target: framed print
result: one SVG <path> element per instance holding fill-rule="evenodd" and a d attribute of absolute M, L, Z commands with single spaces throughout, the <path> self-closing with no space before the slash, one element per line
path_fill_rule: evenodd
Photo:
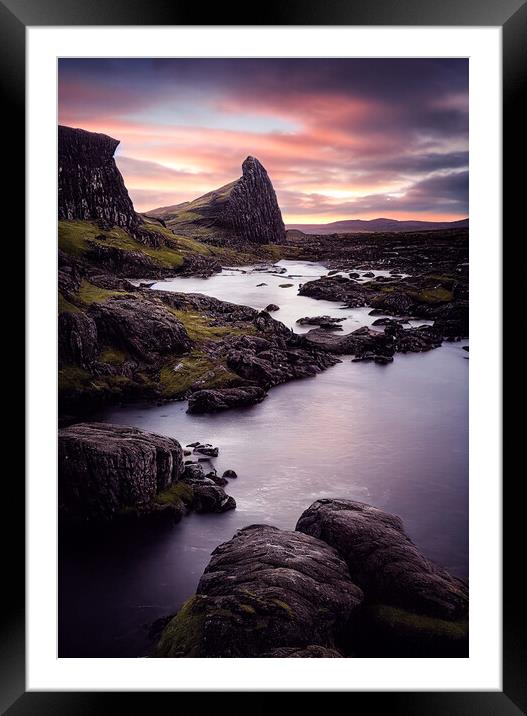
<path fill-rule="evenodd" d="M 2 707 L 9 713 L 102 713 L 127 692 L 139 700 L 199 692 L 205 700 L 237 691 L 251 709 L 256 691 L 271 708 L 274 692 L 349 692 L 352 697 L 403 713 L 524 713 L 526 706 L 515 550 L 517 531 L 515 484 L 502 485 L 501 285 L 503 220 L 518 205 L 519 183 L 501 179 L 521 143 L 517 99 L 525 77 L 526 9 L 521 1 L 440 7 L 427 3 L 268 7 L 262 19 L 212 12 L 203 25 L 194 8 L 157 3 L 107 6 L 2 0 L 7 135 L 26 148 L 27 394 L 26 556 L 20 555 L 22 514 L 9 540 L 13 580 L 5 627 Z M 23 215 L 21 181 L 8 205 L 19 229 Z M 13 513 L 24 503 L 22 481 L 9 480 Z"/>

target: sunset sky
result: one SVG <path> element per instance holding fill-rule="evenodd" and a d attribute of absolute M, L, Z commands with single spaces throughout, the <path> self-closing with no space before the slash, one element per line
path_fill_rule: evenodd
<path fill-rule="evenodd" d="M 63 59 L 59 61 L 59 123 L 104 133 L 121 140 L 115 157 L 137 211 L 144 211 L 189 200 L 240 177 L 242 162 L 248 154 L 257 157 L 269 172 L 286 223 L 322 223 L 344 219 L 385 217 L 398 219 L 453 220 L 468 217 L 468 59 Z"/>

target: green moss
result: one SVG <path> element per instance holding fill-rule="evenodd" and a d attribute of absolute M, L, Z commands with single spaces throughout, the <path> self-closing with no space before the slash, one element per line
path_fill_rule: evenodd
<path fill-rule="evenodd" d="M 254 332 L 254 327 L 250 326 L 243 330 L 239 328 L 231 326 L 215 326 L 212 320 L 198 313 L 167 307 L 181 322 L 184 326 L 189 336 L 192 341 L 209 341 L 231 335 L 245 335 Z"/>
<path fill-rule="evenodd" d="M 155 260 L 159 265 L 168 268 L 175 268 L 182 265 L 184 258 L 172 233 L 163 227 L 148 224 L 148 229 L 160 233 L 173 244 L 157 248 L 149 247 L 137 241 L 124 230 L 118 227 L 114 227 L 110 230 L 102 231 L 95 222 L 81 221 L 61 221 L 58 225 L 58 242 L 59 248 L 69 254 L 78 255 L 84 254 L 89 248 L 89 241 L 94 242 L 102 246 L 108 246 L 130 251 L 140 252 Z M 187 251 L 196 250 L 188 247 Z M 98 239 L 99 236 L 104 236 L 104 239 Z"/>
<path fill-rule="evenodd" d="M 58 294 L 58 313 L 68 312 L 69 313 L 80 312 L 80 309 L 76 306 L 68 301 L 63 295 L 60 291 Z"/>
<path fill-rule="evenodd" d="M 84 279 L 83 278 L 77 295 L 78 299 L 84 304 L 89 305 L 93 303 L 102 302 L 112 296 L 121 295 L 128 295 L 122 291 L 110 290 L 98 287 Z"/>
<path fill-rule="evenodd" d="M 155 498 L 155 502 L 161 505 L 171 504 L 174 505 L 179 505 L 180 503 L 189 504 L 193 501 L 193 490 L 191 486 L 181 482 L 177 482 L 172 484 L 169 488 L 157 494 Z"/>
<path fill-rule="evenodd" d="M 87 371 L 75 365 L 67 365 L 59 369 L 58 374 L 58 383 L 59 391 L 66 391 L 75 390 L 87 384 L 91 377 Z"/>
<path fill-rule="evenodd" d="M 277 599 L 272 599 L 271 601 L 277 606 L 284 610 L 291 616 L 292 616 L 292 610 L 290 606 L 285 602 L 281 600 Z"/>
<path fill-rule="evenodd" d="M 166 397 L 175 397 L 184 393 L 200 378 L 208 374 L 205 384 L 207 388 L 215 388 L 235 385 L 240 382 L 240 377 L 226 369 L 223 363 L 214 364 L 207 356 L 199 352 L 195 352 L 182 358 L 175 363 L 171 363 L 161 368 L 160 374 L 161 392 Z"/>
<path fill-rule="evenodd" d="M 395 607 L 387 605 L 374 605 L 370 609 L 371 618 L 378 624 L 399 632 L 404 632 L 411 636 L 418 636 L 423 635 L 435 638 L 443 638 L 455 640 L 466 639 L 468 631 L 468 620 L 450 621 L 414 613 Z"/>
<path fill-rule="evenodd" d="M 247 604 L 240 604 L 240 608 L 243 612 L 247 614 L 252 615 L 256 614 L 256 610 L 251 606 Z"/>
<path fill-rule="evenodd" d="M 163 631 L 157 650 L 156 655 L 160 657 L 175 657 L 180 656 L 191 657 L 198 656 L 203 633 L 203 626 L 206 616 L 204 599 L 197 595 L 185 602 L 177 614 L 167 625 Z"/>
<path fill-rule="evenodd" d="M 436 288 L 424 289 L 417 294 L 416 299 L 417 300 L 422 303 L 443 303 L 452 301 L 453 297 L 453 292 L 441 286 Z"/>
<path fill-rule="evenodd" d="M 99 359 L 101 362 L 106 363 L 113 365 L 120 365 L 125 362 L 127 357 L 124 352 L 118 349 L 111 347 L 104 347 L 100 354 Z"/>

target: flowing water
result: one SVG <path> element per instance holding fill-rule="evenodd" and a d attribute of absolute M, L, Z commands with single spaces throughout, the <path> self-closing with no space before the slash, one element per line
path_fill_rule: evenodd
<path fill-rule="evenodd" d="M 193 592 L 213 549 L 245 524 L 266 523 L 292 530 L 303 510 L 320 497 L 348 498 L 367 502 L 402 516 L 408 533 L 426 555 L 459 576 L 468 577 L 468 363 L 465 342 L 444 344 L 441 348 L 422 354 L 397 354 L 392 364 L 354 363 L 345 355 L 342 362 L 317 376 L 273 388 L 263 404 L 210 415 L 187 415 L 185 401 L 156 406 L 138 405 L 108 409 L 96 419 L 135 426 L 176 438 L 184 445 L 198 440 L 220 446 L 219 458 L 210 460 L 220 474 L 229 467 L 240 475 L 225 487 L 236 499 L 237 509 L 222 515 L 189 515 L 173 528 L 156 531 L 141 529 L 111 535 L 104 531 L 85 540 L 69 538 L 61 543 L 59 590 L 59 656 L 143 656 L 149 649 L 148 626 L 157 618 L 174 612 Z M 281 261 L 287 272 L 281 275 L 232 269 L 209 279 L 175 279 L 156 283 L 155 289 L 197 292 L 260 309 L 273 302 L 281 307 L 274 316 L 299 331 L 294 322 L 301 316 L 327 315 L 345 317 L 344 333 L 374 321 L 366 309 L 340 309 L 339 304 L 297 296 L 298 285 L 328 272 L 321 264 Z M 279 288 L 281 283 L 294 283 L 290 288 Z"/>

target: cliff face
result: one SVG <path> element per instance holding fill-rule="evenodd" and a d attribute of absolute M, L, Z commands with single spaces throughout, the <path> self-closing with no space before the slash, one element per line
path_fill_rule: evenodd
<path fill-rule="evenodd" d="M 245 241 L 260 243 L 283 243 L 285 239 L 285 229 L 281 213 L 273 186 L 265 169 L 259 161 L 250 155 L 242 164 L 242 176 L 233 186 L 223 215 L 219 217 L 219 223 L 232 227 L 233 231 Z"/>
<path fill-rule="evenodd" d="M 119 141 L 106 135 L 64 126 L 58 126 L 58 219 L 68 220 L 77 219 L 98 221 L 107 227 L 118 226 L 133 231 L 141 222 L 134 209 L 123 180 L 113 157 Z"/>
<path fill-rule="evenodd" d="M 285 227 L 272 183 L 264 167 L 256 158 L 248 156 L 242 166 L 242 176 L 237 180 L 190 202 L 151 211 L 149 215 L 156 216 L 177 232 L 192 235 L 212 242 L 269 244 L 285 242 Z"/>

